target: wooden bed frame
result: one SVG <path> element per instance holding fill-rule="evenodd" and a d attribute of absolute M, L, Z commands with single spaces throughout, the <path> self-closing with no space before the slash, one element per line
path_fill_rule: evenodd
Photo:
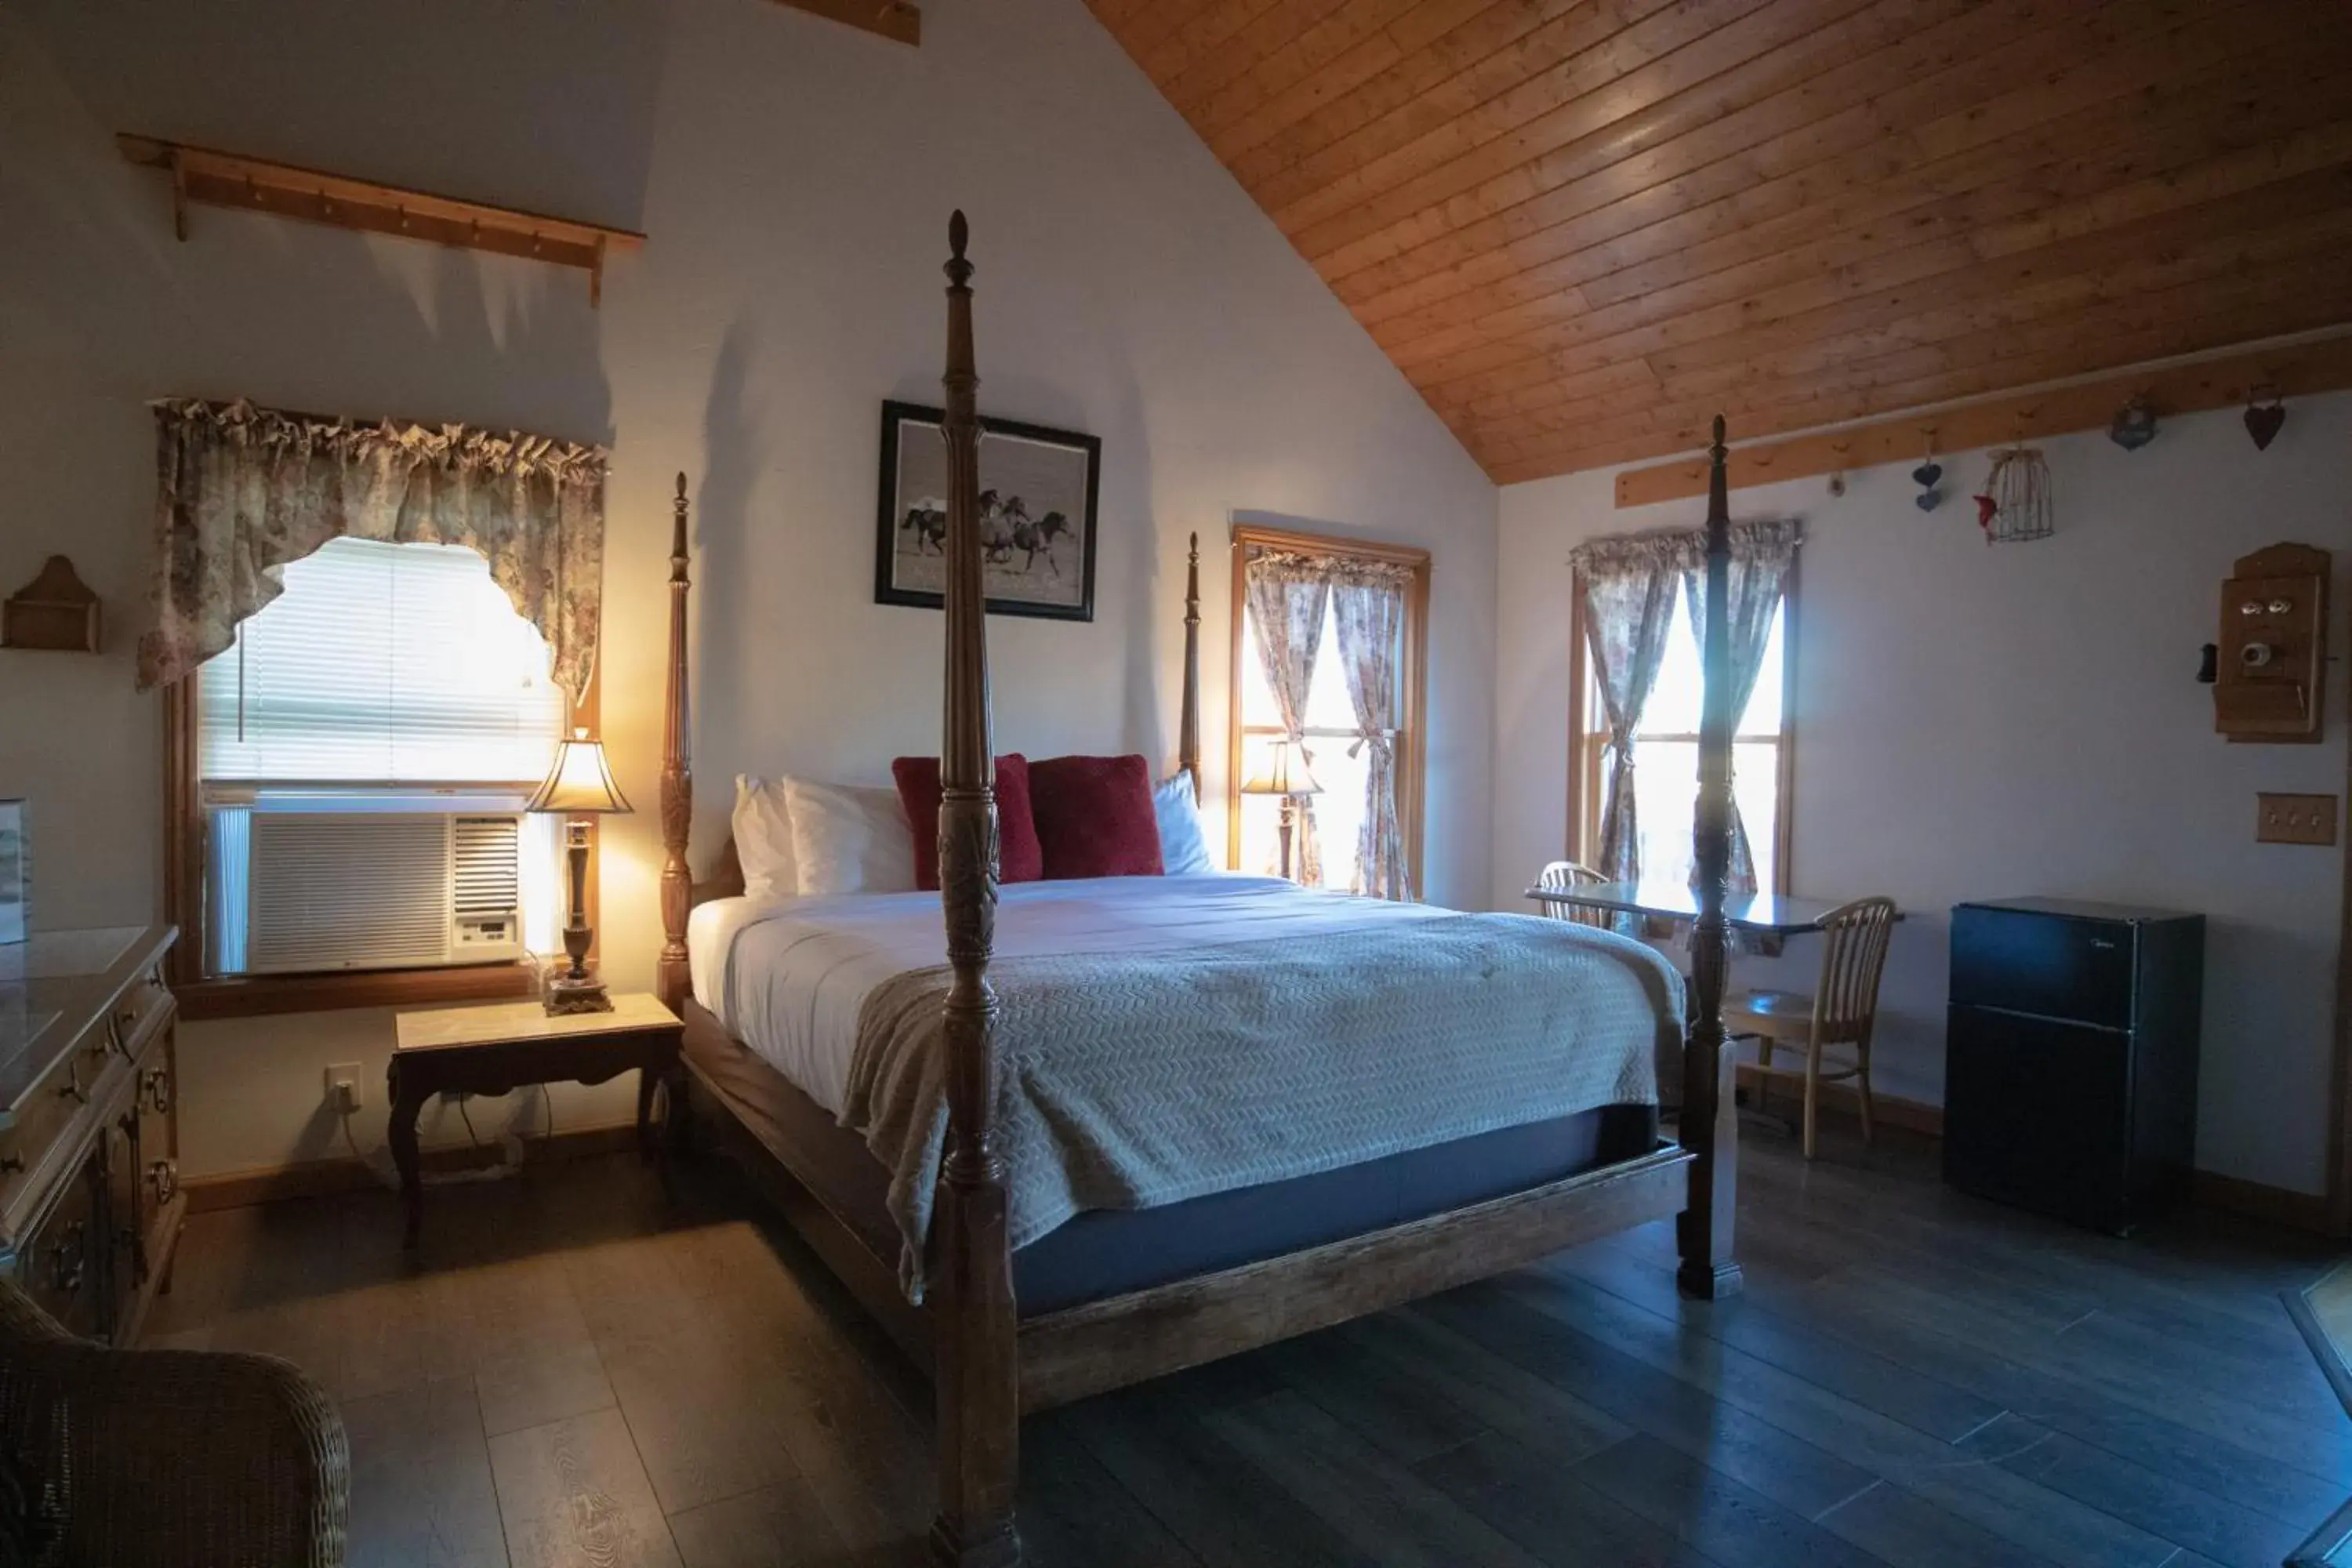
<path fill-rule="evenodd" d="M 1297 1252 L 1025 1319 L 1018 1317 L 1008 1236 L 1006 1167 L 994 1123 L 1003 1049 L 989 974 L 996 903 L 997 817 L 977 491 L 978 426 L 966 222 L 961 211 L 950 220 L 943 435 L 949 467 L 940 877 L 951 985 L 945 1003 L 950 1131 L 932 1226 L 935 1271 L 927 1307 L 911 1308 L 897 1291 L 894 1266 L 791 1179 L 774 1184 L 788 1218 L 934 1378 L 939 1507 L 929 1542 L 934 1561 L 960 1568 L 1005 1568 L 1023 1560 L 1014 1521 L 1020 1415 L 1305 1332 L 1517 1268 L 1563 1247 L 1670 1215 L 1678 1218 L 1679 1285 L 1709 1300 L 1737 1292 L 1741 1278 L 1732 1257 L 1737 1129 L 1721 1012 L 1726 969 L 1730 730 L 1724 605 L 1728 552 L 1723 421 L 1716 421 L 1707 540 L 1709 585 L 1696 858 L 1702 882 L 1678 1139 L 1636 1157 L 1487 1201 Z M 686 930 L 695 902 L 742 889 L 731 839 L 711 883 L 695 885 L 687 856 L 692 806 L 688 657 L 688 520 L 683 475 L 675 506 L 666 744 L 661 784 L 663 945 L 657 980 L 664 1000 L 684 1012 L 690 994 Z M 1198 535 L 1188 573 L 1181 762 L 1199 789 Z M 766 1146 L 747 1136 L 730 1140 L 760 1164 Z"/>

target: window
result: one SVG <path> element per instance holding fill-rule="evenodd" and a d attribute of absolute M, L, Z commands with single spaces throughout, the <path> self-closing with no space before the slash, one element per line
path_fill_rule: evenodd
<path fill-rule="evenodd" d="M 1701 655 L 1682 587 L 1678 584 L 1664 657 L 1636 732 L 1634 788 L 1643 879 L 1684 885 L 1691 874 L 1704 679 Z M 1733 790 L 1749 841 L 1759 889 L 1789 891 L 1789 790 L 1792 773 L 1792 714 L 1787 695 L 1794 667 L 1790 623 L 1797 594 L 1793 568 L 1775 616 L 1755 690 L 1736 728 L 1733 753 Z M 1571 631 L 1576 757 L 1572 775 L 1572 856 L 1590 864 L 1597 857 L 1611 741 L 1589 667 L 1580 593 Z"/>
<path fill-rule="evenodd" d="M 462 547 L 397 545 L 343 538 L 283 568 L 284 594 L 238 626 L 236 646 L 204 664 L 200 673 L 200 760 L 205 784 L 429 785 L 540 781 L 565 723 L 563 695 L 550 679 L 547 646 L 492 581 L 482 557 Z"/>
<path fill-rule="evenodd" d="M 1429 564 L 1427 552 L 1239 524 L 1234 529 L 1235 614 L 1233 677 L 1228 864 L 1237 869 L 1273 876 L 1280 871 L 1280 798 L 1241 793 L 1240 783 L 1263 772 L 1285 732 L 1281 705 L 1268 682 L 1246 584 L 1249 560 L 1256 551 L 1294 553 L 1328 563 L 1335 579 L 1369 571 L 1387 574 L 1397 582 L 1402 608 L 1385 659 L 1393 678 L 1395 722 L 1386 742 L 1395 760 L 1392 775 L 1407 891 L 1420 889 L 1423 689 L 1422 654 Z M 1360 837 L 1368 808 L 1374 747 L 1366 742 L 1341 652 L 1342 631 L 1327 590 L 1307 698 L 1299 714 L 1300 759 L 1320 792 L 1308 798 L 1294 834 L 1292 874 L 1307 881 L 1304 837 L 1310 821 L 1320 864 L 1312 884 L 1343 891 L 1366 886 Z"/>
<path fill-rule="evenodd" d="M 192 681 L 190 756 L 199 824 L 203 973 L 211 978 L 307 965 L 300 958 L 263 963 L 268 910 L 295 931 L 346 920 L 354 929 L 345 956 L 323 943 L 318 969 L 361 969 L 394 961 L 439 966 L 467 961 L 469 935 L 403 947 L 394 903 L 416 890 L 350 899 L 332 884 L 446 843 L 459 916 L 485 887 L 505 886 L 520 924 L 480 926 L 497 939 L 480 951 L 511 969 L 515 948 L 541 953 L 558 946 L 560 819 L 545 815 L 512 820 L 542 776 L 569 715 L 565 693 L 551 678 L 549 647 L 491 579 L 484 558 L 464 548 L 340 538 L 280 569 L 284 593 L 238 626 L 236 644 L 202 666 Z M 419 908 L 414 924 L 429 938 L 433 914 Z M 267 887 L 256 887 L 248 869 L 267 864 Z M 368 836 L 364 843 L 341 837 L 341 824 Z M 279 859 L 255 854 L 267 842 Z"/>

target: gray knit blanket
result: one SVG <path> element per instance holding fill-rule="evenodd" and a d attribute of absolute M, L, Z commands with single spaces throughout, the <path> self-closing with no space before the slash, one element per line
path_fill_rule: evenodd
<path fill-rule="evenodd" d="M 1589 927 L 1528 916 L 1458 914 L 1286 940 L 1149 953 L 1011 957 L 990 969 L 1002 1005 L 995 1038 L 1006 1062 L 997 1128 L 1008 1168 L 1011 1244 L 1018 1249 L 1087 1209 L 1143 1209 L 1337 1168 L 1488 1131 L 1620 1103 L 1656 1104 L 1656 1084 L 1678 1058 L 1683 1003 L 1680 975 L 1648 947 Z M 947 1130 L 942 1010 L 950 972 L 943 966 L 907 971 L 877 987 L 863 1005 L 844 1119 L 890 1171 L 889 1207 L 902 1233 L 901 1285 L 921 1300 L 926 1245 Z"/>

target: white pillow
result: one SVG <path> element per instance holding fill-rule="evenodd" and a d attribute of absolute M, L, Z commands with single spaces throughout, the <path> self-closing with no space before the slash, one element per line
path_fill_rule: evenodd
<path fill-rule="evenodd" d="M 738 774 L 730 826 L 749 897 L 764 900 L 792 898 L 799 894 L 799 879 L 784 780 Z"/>
<path fill-rule="evenodd" d="M 1211 858 L 1202 829 L 1191 776 L 1181 772 L 1154 786 L 1153 800 L 1165 875 L 1188 875 L 1210 873 L 1219 869 Z"/>
<path fill-rule="evenodd" d="M 783 782 L 798 870 L 798 890 L 803 897 L 836 893 L 910 891 L 917 888 L 912 832 L 896 788 L 835 785 L 787 777 Z"/>

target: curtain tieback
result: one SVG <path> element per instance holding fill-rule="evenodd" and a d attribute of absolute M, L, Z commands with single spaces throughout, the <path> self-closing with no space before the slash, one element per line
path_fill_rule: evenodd
<path fill-rule="evenodd" d="M 1372 747 L 1375 760 L 1393 760 L 1396 731 L 1391 729 L 1360 731 L 1357 740 L 1349 747 L 1348 754 L 1351 759 L 1359 756 L 1367 745 Z"/>

